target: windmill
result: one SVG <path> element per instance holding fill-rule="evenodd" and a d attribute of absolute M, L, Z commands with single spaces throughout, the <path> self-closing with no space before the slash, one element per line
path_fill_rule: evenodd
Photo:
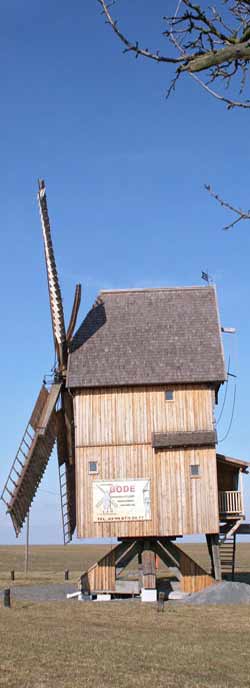
<path fill-rule="evenodd" d="M 12 520 L 17 537 L 21 530 L 51 455 L 55 442 L 57 443 L 64 544 L 71 540 L 76 524 L 75 469 L 74 428 L 73 405 L 72 398 L 66 387 L 66 376 L 69 345 L 73 335 L 81 299 L 81 285 L 76 285 L 74 301 L 68 328 L 66 331 L 61 293 L 53 248 L 47 204 L 45 182 L 39 179 L 38 200 L 42 227 L 52 327 L 56 354 L 56 365 L 54 371 L 54 379 L 49 391 L 43 383 L 20 444 L 2 493 L 1 498 L 5 504 Z"/>
<path fill-rule="evenodd" d="M 120 574 L 134 557 L 138 556 L 139 574 L 135 592 L 141 590 L 144 601 L 156 599 L 155 555 L 176 572 L 184 592 L 197 591 L 221 578 L 220 548 L 227 538 L 224 553 L 233 573 L 234 569 L 236 532 L 249 532 L 244 513 L 242 473 L 247 472 L 248 462 L 216 453 L 217 434 L 214 425 L 214 408 L 220 387 L 226 377 L 215 286 L 171 287 L 101 291 L 73 338 L 82 289 L 77 285 L 69 326 L 66 330 L 60 289 L 52 244 L 44 181 L 39 181 L 38 200 L 42 225 L 53 335 L 57 361 L 53 381 L 49 389 L 43 384 L 21 442 L 2 495 L 18 536 L 57 440 L 58 458 L 65 544 L 70 541 L 76 525 L 78 538 L 118 538 L 119 544 L 81 575 L 81 588 L 95 595 L 100 593 L 115 594 L 121 592 Z M 205 535 L 212 569 L 211 576 L 174 544 L 176 538 L 194 534 Z M 124 581 L 123 594 L 131 594 L 131 581 Z"/>

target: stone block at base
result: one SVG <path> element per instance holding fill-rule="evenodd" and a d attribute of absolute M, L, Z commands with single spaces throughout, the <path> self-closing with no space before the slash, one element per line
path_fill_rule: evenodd
<path fill-rule="evenodd" d="M 141 591 L 141 601 L 144 602 L 156 602 L 157 600 L 157 590 L 155 589 L 148 589 L 142 588 Z"/>
<path fill-rule="evenodd" d="M 66 595 L 67 599 L 78 598 L 78 600 L 81 599 L 82 595 L 83 594 L 79 591 L 75 591 L 77 592 L 69 593 Z"/>
<path fill-rule="evenodd" d="M 111 599 L 111 594 L 105 593 L 99 593 L 98 595 L 97 593 L 96 601 L 110 601 Z"/>

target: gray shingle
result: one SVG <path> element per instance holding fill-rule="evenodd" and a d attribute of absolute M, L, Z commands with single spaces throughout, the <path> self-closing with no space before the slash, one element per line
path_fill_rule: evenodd
<path fill-rule="evenodd" d="M 152 447 L 157 448 L 189 447 L 202 446 L 215 446 L 217 439 L 217 435 L 215 431 L 191 431 L 187 432 L 180 432 L 158 433 L 152 433 Z"/>
<path fill-rule="evenodd" d="M 222 382 L 226 378 L 216 297 L 214 286 L 202 287 L 194 287 L 101 292 L 99 298 L 99 303 L 91 309 L 73 339 L 69 358 L 67 382 L 69 387 L 84 387 L 209 382 Z"/>

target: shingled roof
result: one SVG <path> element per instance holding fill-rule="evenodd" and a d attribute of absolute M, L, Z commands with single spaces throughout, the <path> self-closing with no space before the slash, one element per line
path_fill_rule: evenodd
<path fill-rule="evenodd" d="M 89 312 L 73 339 L 69 358 L 67 382 L 68 387 L 84 387 L 138 385 L 214 382 L 219 383 L 225 380 L 226 376 L 221 339 L 221 335 L 215 288 L 211 286 L 203 287 L 191 287 L 113 291 L 101 291 L 96 304 Z"/>

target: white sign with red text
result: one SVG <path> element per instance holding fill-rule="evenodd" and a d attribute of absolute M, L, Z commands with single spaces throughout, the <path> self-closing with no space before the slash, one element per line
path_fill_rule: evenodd
<path fill-rule="evenodd" d="M 151 519 L 150 479 L 137 479 L 135 480 L 123 480 L 101 481 L 97 480 L 93 481 L 93 518 L 94 522 L 131 521 L 143 521 Z"/>

